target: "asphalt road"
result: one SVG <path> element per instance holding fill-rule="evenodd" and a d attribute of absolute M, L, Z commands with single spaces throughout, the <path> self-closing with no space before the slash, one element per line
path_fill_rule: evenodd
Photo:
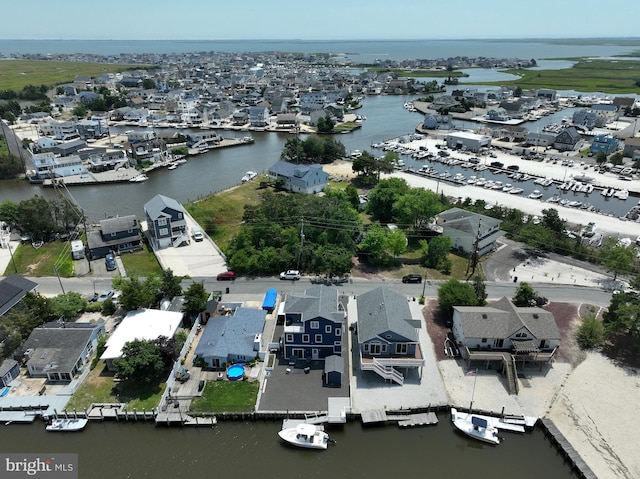
<path fill-rule="evenodd" d="M 280 293 L 301 292 L 318 283 L 315 278 L 304 277 L 298 281 L 283 281 L 276 278 L 240 278 L 234 281 L 217 281 L 213 278 L 196 278 L 182 282 L 184 290 L 193 282 L 202 282 L 207 291 L 220 291 L 225 292 L 228 287 L 231 294 L 256 295 L 264 294 L 269 288 L 276 288 Z M 441 282 L 431 280 L 421 284 L 404 284 L 399 280 L 376 280 L 354 279 L 341 283 L 326 283 L 338 289 L 341 294 L 358 295 L 380 286 L 386 286 L 404 295 L 418 298 L 423 292 L 426 298 L 437 298 L 437 290 Z M 611 292 L 586 287 L 543 283 L 532 283 L 533 287 L 540 295 L 557 302 L 587 302 L 602 306 L 608 306 L 610 302 Z M 39 284 L 37 291 L 45 295 L 55 295 L 70 291 L 75 291 L 87 296 L 112 288 L 111 278 L 73 278 L 35 277 L 30 279 Z M 510 282 L 486 282 L 489 299 L 498 299 L 503 296 L 512 297 L 518 284 Z"/>

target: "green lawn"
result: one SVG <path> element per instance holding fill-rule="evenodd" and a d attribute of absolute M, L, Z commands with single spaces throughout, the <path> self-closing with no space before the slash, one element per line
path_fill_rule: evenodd
<path fill-rule="evenodd" d="M 71 257 L 70 248 L 71 242 L 66 242 L 55 241 L 45 244 L 37 249 L 30 244 L 20 244 L 17 249 L 13 254 L 13 260 L 18 271 L 18 274 L 29 276 L 56 276 L 54 265 L 57 264 L 58 274 L 62 277 L 70 277 L 75 274 L 74 265 Z M 13 262 L 10 262 L 5 271 L 5 275 L 15 273 Z"/>
<path fill-rule="evenodd" d="M 18 91 L 28 84 L 36 86 L 45 85 L 50 86 L 73 81 L 75 75 L 84 75 L 95 77 L 105 73 L 122 72 L 134 68 L 145 68 L 139 65 L 73 62 L 34 60 L 13 60 L 9 61 L 2 61 L 2 67 L 0 71 L 0 91 L 7 89 Z"/>
<path fill-rule="evenodd" d="M 132 277 L 162 276 L 162 269 L 154 253 L 146 247 L 144 249 L 130 253 L 123 253 L 121 257 L 127 276 Z"/>
<path fill-rule="evenodd" d="M 258 183 L 251 181 L 186 205 L 186 209 L 205 230 L 217 245 L 224 250 L 229 241 L 239 232 L 246 204 L 258 204 L 261 190 Z M 260 177 L 256 177 L 256 181 L 260 182 Z"/>
<path fill-rule="evenodd" d="M 195 413 L 228 412 L 250 412 L 255 407 L 259 386 L 259 382 L 238 381 L 209 381 L 206 384 L 201 397 L 196 398 L 192 401 L 190 410 Z"/>
<path fill-rule="evenodd" d="M 579 59 L 572 68 L 557 70 L 505 70 L 505 73 L 521 76 L 519 80 L 494 82 L 485 84 L 520 86 L 525 89 L 549 88 L 563 90 L 573 90 L 585 92 L 622 93 L 640 93 L 640 87 L 635 82 L 640 80 L 640 61 L 634 60 L 597 60 Z"/>
<path fill-rule="evenodd" d="M 129 411 L 135 409 L 139 412 L 146 411 L 151 411 L 158 406 L 165 387 L 165 383 L 148 386 L 144 386 L 114 381 L 114 373 L 107 370 L 104 362 L 100 361 L 97 366 L 88 375 L 73 395 L 66 408 L 68 412 L 74 410 L 81 411 L 89 408 L 92 403 L 113 403 L 117 402 L 126 403 Z"/>

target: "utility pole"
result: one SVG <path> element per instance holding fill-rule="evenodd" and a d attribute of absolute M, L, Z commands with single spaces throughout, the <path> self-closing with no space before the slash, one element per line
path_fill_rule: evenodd
<path fill-rule="evenodd" d="M 54 265 L 54 272 L 55 272 L 59 282 L 63 295 L 66 294 L 63 286 L 61 280 L 58 269 L 57 265 Z"/>
<path fill-rule="evenodd" d="M 86 216 L 83 209 L 80 210 L 82 216 L 84 232 L 85 232 L 85 239 L 87 242 L 87 250 L 88 248 L 88 234 L 86 222 Z M 90 256 L 90 252 L 89 250 L 89 254 L 85 254 L 86 257 L 88 262 L 89 272 L 90 273 L 92 273 L 92 269 Z"/>
<path fill-rule="evenodd" d="M 304 233 L 304 218 L 301 218 L 301 226 L 300 241 L 301 239 L 300 249 L 297 266 L 297 270 L 299 271 L 300 267 L 301 259 L 303 248 L 305 236 Z"/>
<path fill-rule="evenodd" d="M 478 225 L 478 229 L 475 237 L 474 242 L 467 267 L 466 274 L 467 279 L 474 274 L 478 262 L 478 258 L 479 242 L 480 234 L 481 220 L 479 220 Z M 471 268 L 471 274 L 468 272 Z"/>

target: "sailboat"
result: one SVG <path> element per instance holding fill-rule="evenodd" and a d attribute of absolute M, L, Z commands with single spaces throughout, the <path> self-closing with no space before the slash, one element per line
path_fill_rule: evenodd
<path fill-rule="evenodd" d="M 466 373 L 474 376 L 474 383 L 472 392 L 472 396 L 470 404 L 469 413 L 459 413 L 456 408 L 451 407 L 451 418 L 454 425 L 457 429 L 468 436 L 477 440 L 491 444 L 498 445 L 501 440 L 498 434 L 498 430 L 495 426 L 491 425 L 486 417 L 472 414 L 473 399 L 477 380 L 477 370 Z"/>

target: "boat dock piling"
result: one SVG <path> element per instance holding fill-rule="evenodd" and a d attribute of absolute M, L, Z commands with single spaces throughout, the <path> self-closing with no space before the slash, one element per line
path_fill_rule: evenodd
<path fill-rule="evenodd" d="M 578 453 L 550 419 L 541 419 L 541 423 L 546 434 L 562 453 L 571 464 L 573 468 L 579 475 L 582 479 L 597 479 L 596 475 L 589 467 Z"/>
<path fill-rule="evenodd" d="M 363 424 L 397 421 L 399 426 L 404 427 L 410 426 L 433 425 L 439 423 L 436 414 L 432 412 L 409 414 L 389 414 L 384 410 L 370 410 L 361 412 L 361 419 Z"/>

